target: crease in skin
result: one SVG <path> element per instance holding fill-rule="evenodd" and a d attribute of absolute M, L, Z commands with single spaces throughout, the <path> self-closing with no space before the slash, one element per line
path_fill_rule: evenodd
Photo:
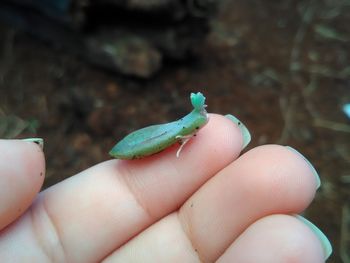
<path fill-rule="evenodd" d="M 200 263 L 204 263 L 205 261 L 202 260 L 197 248 L 195 247 L 193 242 L 189 235 L 186 232 L 184 228 L 184 223 L 181 219 L 180 212 L 178 211 L 175 212 L 176 220 L 178 223 L 180 229 L 190 245 L 190 248 L 192 252 L 193 257 L 195 257 L 198 261 L 196 262 Z"/>
<path fill-rule="evenodd" d="M 138 235 L 133 238 L 124 246 L 116 250 L 103 260 L 102 263 L 123 262 L 182 262 L 201 263 L 198 255 L 193 248 L 191 243 L 184 231 L 179 219 L 177 211 L 164 217 L 160 220 L 153 224 Z"/>
<path fill-rule="evenodd" d="M 38 246 L 42 251 L 50 260 L 50 262 L 67 262 L 67 256 L 66 251 L 63 244 L 59 229 L 52 216 L 47 208 L 46 201 L 44 196 L 39 196 L 29 211 L 32 224 L 35 236 Z"/>
<path fill-rule="evenodd" d="M 144 211 L 147 218 L 146 222 L 147 221 L 152 221 L 152 219 L 158 218 L 154 215 L 152 213 L 148 207 L 145 203 L 141 201 L 142 199 L 138 193 L 142 191 L 137 190 L 142 188 L 136 186 L 140 185 L 139 181 L 141 180 L 136 180 L 137 176 L 132 176 L 133 172 L 130 169 L 128 165 L 119 165 L 120 163 L 118 160 L 118 166 L 116 174 L 119 174 L 119 176 L 115 176 L 119 179 L 117 180 L 122 183 L 126 187 L 128 191 L 134 199 L 137 205 Z"/>
<path fill-rule="evenodd" d="M 202 263 L 206 262 L 200 252 L 200 246 L 197 246 L 194 241 L 193 236 L 193 227 L 191 227 L 191 222 L 189 214 L 189 207 L 191 207 L 192 208 L 194 204 L 189 199 L 180 209 L 180 210 L 176 212 L 177 218 L 184 234 L 190 243 L 194 253 L 196 254 L 200 263 Z"/>

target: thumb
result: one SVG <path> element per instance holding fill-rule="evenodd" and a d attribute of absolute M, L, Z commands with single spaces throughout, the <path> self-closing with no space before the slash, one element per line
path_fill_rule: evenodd
<path fill-rule="evenodd" d="M 45 166 L 44 154 L 42 150 L 43 140 L 38 138 L 33 139 L 17 140 L 0 140 L 0 230 L 1 230 L 20 216 L 30 206 L 38 192 L 39 192 L 44 180 Z"/>

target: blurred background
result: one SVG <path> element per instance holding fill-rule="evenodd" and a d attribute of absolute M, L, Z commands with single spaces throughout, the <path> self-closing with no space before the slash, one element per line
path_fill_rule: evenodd
<path fill-rule="evenodd" d="M 343 108 L 350 100 L 350 0 L 286 0 L 272 1 L 250 0 L 61 0 L 3 0 L 0 4 L 0 138 L 41 137 L 45 139 L 45 151 L 47 163 L 45 188 L 110 157 L 106 154 L 115 143 L 129 132 L 147 125 L 171 121 L 181 117 L 190 111 L 189 92 L 202 91 L 207 98 L 209 112 L 234 114 L 248 127 L 252 135 L 252 141 L 246 150 L 263 144 L 276 143 L 291 146 L 299 150 L 314 164 L 320 175 L 322 183 L 315 200 L 304 215 L 322 229 L 331 240 L 334 251 L 328 262 L 350 262 L 350 120 Z"/>

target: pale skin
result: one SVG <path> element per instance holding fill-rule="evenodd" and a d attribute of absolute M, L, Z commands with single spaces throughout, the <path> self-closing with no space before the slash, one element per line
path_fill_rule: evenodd
<path fill-rule="evenodd" d="M 270 262 L 324 262 L 324 253 L 318 239 L 308 227 L 291 215 L 299 213 L 306 209 L 314 198 L 317 182 L 308 165 L 301 157 L 281 146 L 273 145 L 262 146 L 251 150 L 239 157 L 243 143 L 240 131 L 236 125 L 223 116 L 211 114 L 209 123 L 199 131 L 194 140 L 190 140 L 177 159 L 177 144 L 160 153 L 143 159 L 126 161 L 112 160 L 101 163 L 39 193 L 44 178 L 45 164 L 43 153 L 36 144 L 17 140 L 0 140 L 0 262 L 196 262 Z"/>

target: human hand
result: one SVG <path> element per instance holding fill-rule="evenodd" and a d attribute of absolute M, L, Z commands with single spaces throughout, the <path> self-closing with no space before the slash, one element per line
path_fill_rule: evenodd
<path fill-rule="evenodd" d="M 257 147 L 238 157 L 244 143 L 241 130 L 227 118 L 212 114 L 209 123 L 186 145 L 178 159 L 175 155 L 178 146 L 171 147 L 159 154 L 139 160 L 126 161 L 112 160 L 104 162 L 82 172 L 38 194 L 43 181 L 45 168 L 44 156 L 40 148 L 33 143 L 17 140 L 0 140 L 0 262 L 138 262 L 270 262 L 324 262 L 331 252 L 329 241 L 323 234 L 301 218 L 293 216 L 306 209 L 314 197 L 319 182 L 313 170 L 305 159 L 289 148 L 275 145 Z"/>

